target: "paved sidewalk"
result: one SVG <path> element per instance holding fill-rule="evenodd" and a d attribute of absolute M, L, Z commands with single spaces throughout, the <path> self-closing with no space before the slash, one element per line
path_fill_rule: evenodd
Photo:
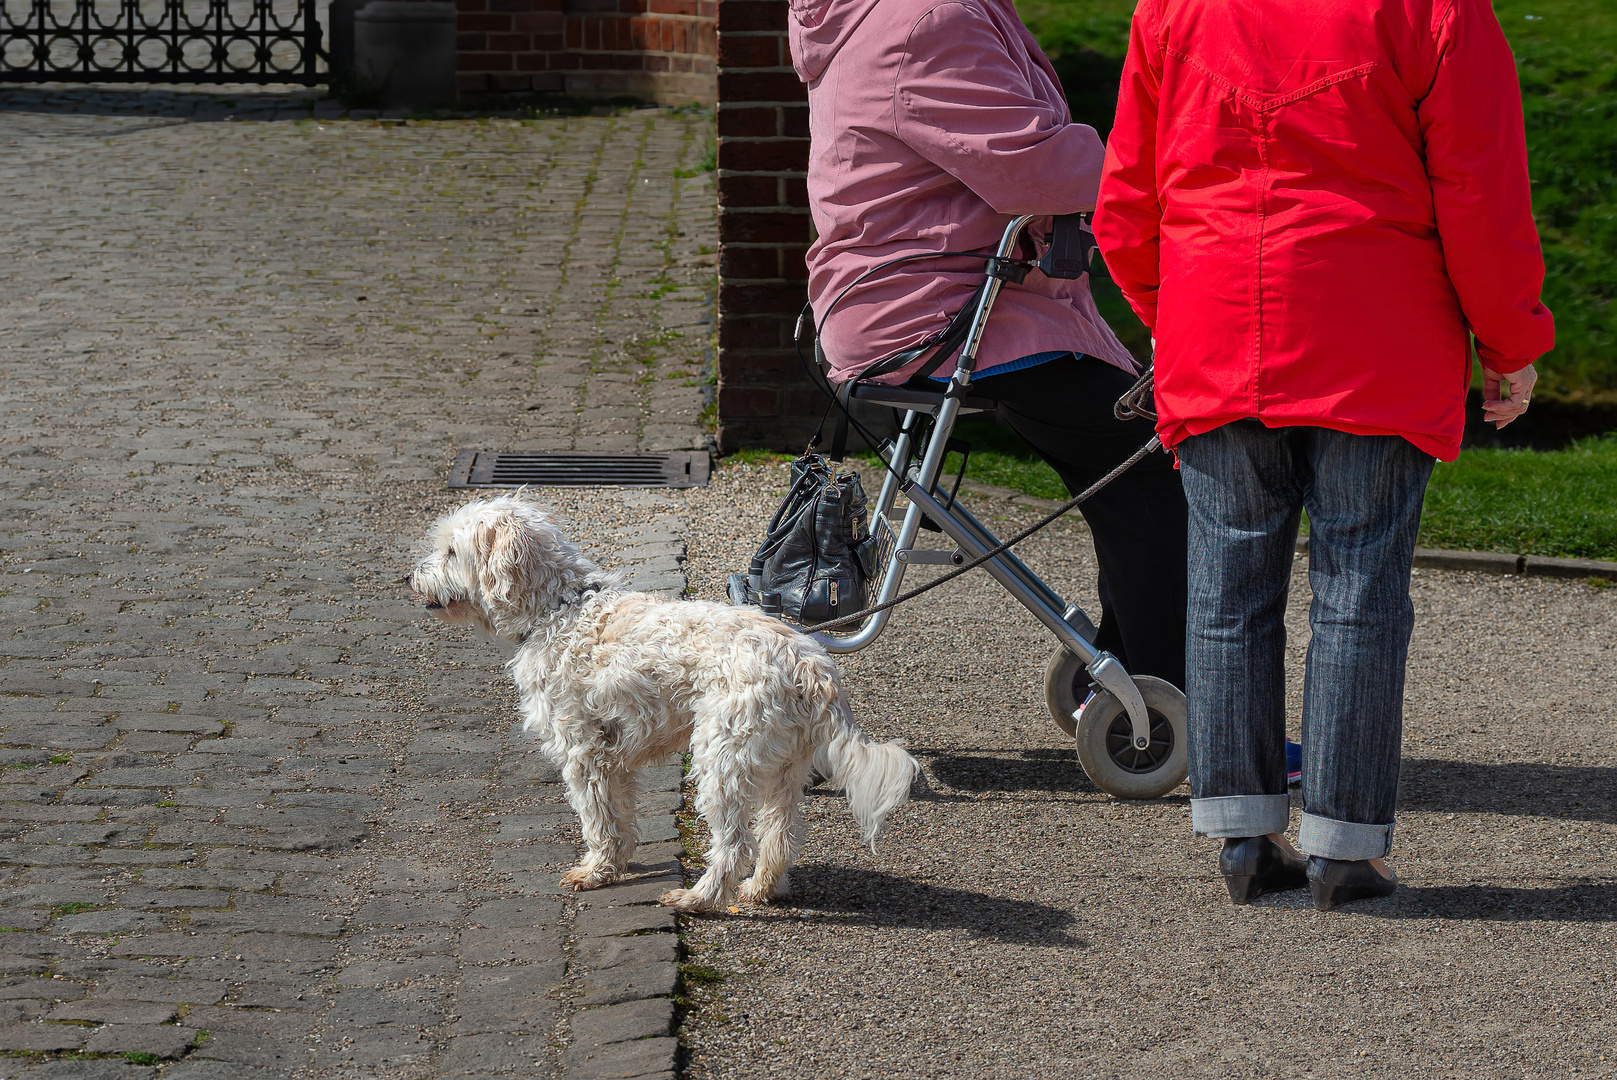
<path fill-rule="evenodd" d="M 395 583 L 431 516 L 461 500 L 442 486 L 456 448 L 699 448 L 713 236 L 711 177 L 689 176 L 711 131 L 707 118 L 652 110 L 607 117 L 436 122 L 223 121 L 219 110 L 104 100 L 0 91 L 0 701 L 0 1034 L 0 1077 L 113 1077 L 248 1078 L 669 1075 L 676 943 L 670 914 L 649 902 L 674 874 L 677 767 L 663 768 L 647 799 L 641 879 L 579 900 L 555 885 L 578 840 L 554 774 L 509 731 L 515 703 L 497 648 L 422 618 Z M 653 590 L 683 588 L 677 495 L 595 492 L 552 499 L 585 544 Z"/>

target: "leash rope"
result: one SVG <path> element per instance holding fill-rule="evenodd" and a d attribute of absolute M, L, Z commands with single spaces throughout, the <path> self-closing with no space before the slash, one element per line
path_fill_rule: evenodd
<path fill-rule="evenodd" d="M 1161 446 L 1160 437 L 1154 435 L 1127 459 L 1093 484 L 1035 524 L 978 557 L 888 601 L 839 618 L 799 628 L 803 633 L 813 633 L 862 621 L 870 616 L 893 608 L 987 563 L 1060 518 L 1104 488 L 1123 473 Z"/>

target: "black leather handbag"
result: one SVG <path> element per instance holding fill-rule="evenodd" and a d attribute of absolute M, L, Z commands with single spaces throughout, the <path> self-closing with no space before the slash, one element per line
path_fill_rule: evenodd
<path fill-rule="evenodd" d="M 808 453 L 791 464 L 791 488 L 771 522 L 767 536 L 753 558 L 748 573 L 729 576 L 729 598 L 736 605 L 755 605 L 798 624 L 809 625 L 856 612 L 864 607 L 873 556 L 869 527 L 867 499 L 857 472 L 838 472 L 823 455 Z"/>

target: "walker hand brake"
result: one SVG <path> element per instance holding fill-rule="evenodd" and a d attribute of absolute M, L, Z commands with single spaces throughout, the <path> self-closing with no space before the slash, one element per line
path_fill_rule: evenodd
<path fill-rule="evenodd" d="M 1088 671 L 1097 684 L 1114 695 L 1124 706 L 1131 722 L 1131 738 L 1134 748 L 1143 751 L 1150 746 L 1150 725 L 1148 713 L 1142 696 L 1130 675 L 1110 652 L 1101 652 L 1088 667 Z"/>

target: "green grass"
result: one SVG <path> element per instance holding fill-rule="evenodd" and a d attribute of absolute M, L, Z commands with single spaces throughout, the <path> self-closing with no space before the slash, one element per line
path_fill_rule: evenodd
<path fill-rule="evenodd" d="M 1617 434 L 1582 441 L 1563 451 L 1467 449 L 1456 463 L 1436 465 L 1425 505 L 1419 543 L 1426 547 L 1596 559 L 1617 561 Z M 966 420 L 957 425 L 955 433 L 973 446 L 966 477 L 1044 498 L 1063 501 L 1070 497 L 1058 476 L 1011 431 L 990 421 Z M 944 469 L 949 476 L 959 467 L 959 455 L 948 455 Z"/>
<path fill-rule="evenodd" d="M 1617 319 L 1612 303 L 1617 294 L 1617 5 L 1608 0 L 1495 0 L 1495 9 L 1516 54 L 1523 93 L 1535 212 L 1543 241 L 1547 272 L 1544 295 L 1557 320 L 1557 348 L 1540 362 L 1540 391 L 1575 398 L 1617 397 Z M 1115 111 L 1116 92 L 1134 0 L 1018 0 L 1018 11 L 1053 61 L 1065 87 L 1075 118 L 1108 133 Z M 1112 285 L 1096 282 L 1096 299 L 1103 313 L 1135 355 L 1144 357 L 1147 337 Z"/>
<path fill-rule="evenodd" d="M 1563 451 L 1539 452 L 1528 450 L 1466 450 L 1456 463 L 1436 465 L 1425 505 L 1420 541 L 1423 546 L 1609 560 L 1617 560 L 1617 434 L 1583 441 Z"/>

